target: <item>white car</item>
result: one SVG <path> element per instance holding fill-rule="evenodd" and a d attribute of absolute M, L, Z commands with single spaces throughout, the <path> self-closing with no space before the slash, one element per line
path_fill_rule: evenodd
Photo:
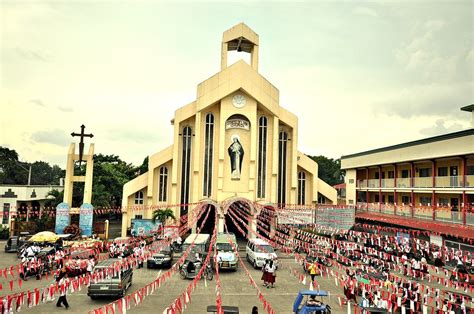
<path fill-rule="evenodd" d="M 259 239 L 252 239 L 248 241 L 246 248 L 246 257 L 248 262 L 252 264 L 254 268 L 260 268 L 264 266 L 265 260 L 269 259 L 273 259 L 278 267 L 278 262 L 276 253 L 275 253 L 273 248 L 270 244 L 263 240 Z"/>

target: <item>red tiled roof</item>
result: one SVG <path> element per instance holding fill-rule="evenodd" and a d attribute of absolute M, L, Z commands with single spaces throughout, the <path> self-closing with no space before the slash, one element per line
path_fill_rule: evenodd
<path fill-rule="evenodd" d="M 340 184 L 334 185 L 333 188 L 338 189 L 345 189 L 346 187 L 346 183 L 342 183 Z"/>
<path fill-rule="evenodd" d="M 435 234 L 439 234 L 470 239 L 474 239 L 474 226 L 467 226 L 442 222 L 425 220 L 404 217 L 371 212 L 356 212 L 356 218 L 359 218 L 386 223 L 429 231 Z"/>

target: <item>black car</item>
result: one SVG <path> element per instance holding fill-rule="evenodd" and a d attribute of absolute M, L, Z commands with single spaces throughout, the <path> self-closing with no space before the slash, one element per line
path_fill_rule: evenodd
<path fill-rule="evenodd" d="M 5 252 L 8 253 L 15 253 L 19 252 L 20 248 L 26 243 L 29 236 L 29 232 L 23 232 L 19 234 L 21 235 L 19 236 L 13 236 L 8 239 L 6 244 L 5 245 Z"/>
<path fill-rule="evenodd" d="M 165 246 L 167 247 L 162 248 L 159 252 L 154 254 L 150 257 L 148 258 L 147 263 L 147 268 L 168 267 L 168 268 L 172 266 L 173 262 L 173 251 L 170 246 Z"/>

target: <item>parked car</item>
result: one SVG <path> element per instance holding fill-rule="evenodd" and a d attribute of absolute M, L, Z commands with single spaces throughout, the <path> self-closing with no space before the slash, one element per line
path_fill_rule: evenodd
<path fill-rule="evenodd" d="M 231 233 L 218 233 L 216 241 L 217 258 L 218 264 L 219 269 L 231 269 L 236 270 L 238 267 L 238 255 L 236 254 L 236 250 L 238 253 L 238 246 L 235 234 Z"/>
<path fill-rule="evenodd" d="M 159 252 L 154 254 L 150 257 L 147 260 L 147 268 L 155 268 L 163 266 L 168 267 L 168 268 L 172 266 L 173 262 L 173 251 L 170 246 L 167 246 L 162 248 Z"/>
<path fill-rule="evenodd" d="M 96 299 L 100 297 L 114 297 L 119 298 L 125 296 L 128 288 L 132 285 L 133 273 L 133 268 L 128 269 L 117 272 L 115 276 L 102 279 L 99 279 L 96 283 L 92 282 L 90 284 L 87 295 L 92 299 Z M 108 259 L 98 263 L 94 268 L 94 272 L 107 269 L 111 267 L 116 263 L 120 261 L 120 259 Z"/>
<path fill-rule="evenodd" d="M 204 256 L 207 255 L 210 243 L 210 235 L 208 234 L 190 234 L 186 239 L 183 244 L 182 247 L 182 252 L 185 252 L 188 248 L 190 246 L 194 243 L 194 245 L 192 249 L 193 252 L 197 252 Z"/>
<path fill-rule="evenodd" d="M 20 248 L 26 243 L 30 235 L 29 232 L 21 232 L 19 236 L 13 236 L 8 239 L 6 244 L 5 245 L 5 252 L 8 253 L 15 253 L 19 252 Z"/>
<path fill-rule="evenodd" d="M 246 258 L 249 263 L 253 265 L 254 268 L 261 268 L 264 264 L 266 259 L 273 259 L 277 266 L 278 264 L 277 256 L 273 248 L 270 244 L 265 241 L 261 239 L 252 239 L 248 241 L 246 248 Z"/>
<path fill-rule="evenodd" d="M 89 259 L 92 258 L 97 262 L 98 257 L 97 253 L 93 250 L 87 249 L 79 250 L 73 251 L 70 255 L 71 258 L 65 262 L 66 270 L 69 277 L 73 277 L 80 276 L 87 273 L 87 268 Z"/>

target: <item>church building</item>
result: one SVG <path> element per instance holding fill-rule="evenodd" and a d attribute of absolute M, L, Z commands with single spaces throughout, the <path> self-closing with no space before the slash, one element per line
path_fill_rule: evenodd
<path fill-rule="evenodd" d="M 280 106 L 278 90 L 258 72 L 259 56 L 259 36 L 245 24 L 241 23 L 224 32 L 221 47 L 221 71 L 198 85 L 196 100 L 176 110 L 172 124 L 174 128 L 173 145 L 149 157 L 148 171 L 124 185 L 122 205 L 123 210 L 122 233 L 123 237 L 133 218 L 151 218 L 154 206 L 170 204 L 193 204 L 206 203 L 219 213 L 219 231 L 223 231 L 223 224 L 227 211 L 232 204 L 246 207 L 256 217 L 263 206 L 271 208 L 313 206 L 319 203 L 337 204 L 336 190 L 318 178 L 318 165 L 303 153 L 298 151 L 298 119 L 294 114 Z M 250 54 L 250 64 L 241 60 L 229 66 L 227 58 L 229 51 L 242 51 Z M 196 205 L 182 206 L 171 206 L 177 218 L 192 212 Z M 136 210 L 136 206 L 142 206 L 143 210 Z"/>

